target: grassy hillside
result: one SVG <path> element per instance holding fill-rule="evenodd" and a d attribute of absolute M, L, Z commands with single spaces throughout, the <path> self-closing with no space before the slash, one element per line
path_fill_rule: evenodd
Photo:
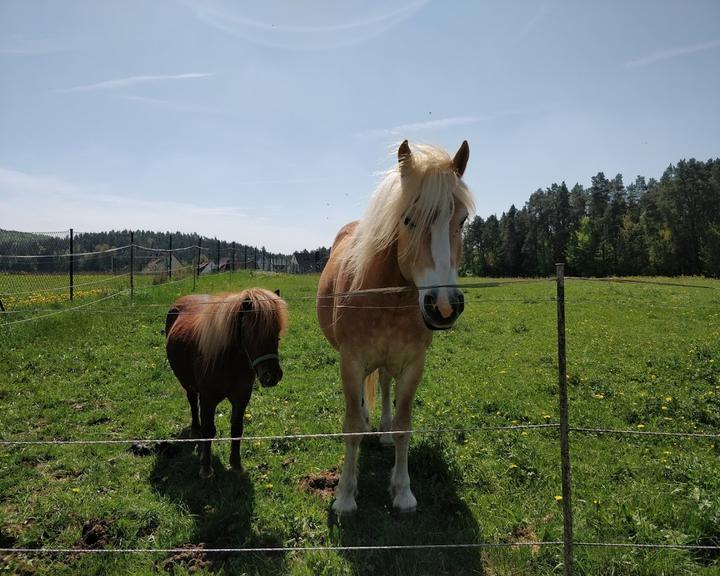
<path fill-rule="evenodd" d="M 205 555 L 199 547 L 269 547 L 452 543 L 514 543 L 562 538 L 557 430 L 479 431 L 415 434 L 411 443 L 410 474 L 419 509 L 410 518 L 393 515 L 387 486 L 393 455 L 372 439 L 362 441 L 357 516 L 340 522 L 329 513 L 333 481 L 343 459 L 340 439 L 246 441 L 241 448 L 245 474 L 228 470 L 229 444 L 214 444 L 215 479 L 198 479 L 198 455 L 188 443 L 159 450 L 129 450 L 127 445 L 0 447 L 0 547 L 189 548 L 180 554 L 54 555 L 12 555 L 0 559 L 8 571 L 29 574 L 183 573 L 254 574 L 556 574 L 562 571 L 560 546 L 404 551 L 330 551 Z M 132 305 L 125 297 L 35 322 L 0 327 L 0 439 L 85 439 L 178 437 L 187 433 L 190 410 L 165 358 L 162 330 L 168 303 L 191 288 L 190 282 L 143 288 Z M 571 422 L 573 426 L 717 433 L 720 428 L 720 281 L 687 279 L 710 289 L 568 280 L 566 288 Z M 467 309 L 454 330 L 436 335 L 415 404 L 415 429 L 471 428 L 557 421 L 554 283 L 520 283 L 466 290 Z M 720 545 L 720 441 L 707 439 L 572 434 L 571 438 L 576 538 L 580 540 Z M 313 310 L 317 277 L 237 273 L 200 279 L 199 292 L 233 291 L 252 285 L 281 289 L 290 307 L 291 328 L 281 347 L 285 378 L 275 389 L 256 389 L 246 415 L 245 436 L 341 431 L 343 408 L 337 356 L 321 335 Z M 576 548 L 579 574 L 719 574 L 720 553 L 709 551 Z M 222 403 L 216 420 L 219 436 L 229 436 L 229 404 Z"/>

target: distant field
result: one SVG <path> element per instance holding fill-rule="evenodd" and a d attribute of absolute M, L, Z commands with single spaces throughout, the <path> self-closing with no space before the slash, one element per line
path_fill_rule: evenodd
<path fill-rule="evenodd" d="M 252 547 L 458 543 L 507 543 L 562 539 L 559 446 L 556 430 L 415 434 L 411 443 L 410 474 L 419 509 L 410 518 L 393 515 L 387 488 L 393 453 L 366 438 L 360 451 L 358 515 L 338 525 L 330 514 L 331 492 L 314 491 L 342 465 L 343 446 L 338 439 L 246 441 L 241 449 L 246 474 L 228 471 L 229 444 L 214 444 L 215 479 L 198 479 L 198 457 L 189 444 L 157 454 L 135 455 L 125 445 L 87 446 L 0 447 L 0 547 L 92 547 L 117 548 Z M 182 435 L 190 421 L 186 400 L 165 359 L 162 329 L 167 305 L 193 287 L 192 280 L 166 286 L 141 286 L 132 306 L 127 296 L 34 322 L 0 327 L 0 439 L 164 438 Z M 567 280 L 568 363 L 571 426 L 716 433 L 720 430 L 720 281 L 691 278 L 653 280 L 707 286 L 696 288 Z M 415 404 L 414 428 L 470 428 L 558 421 L 554 282 L 520 283 L 466 290 L 466 311 L 452 331 L 436 334 Z M 584 541 L 719 545 L 720 541 L 720 444 L 718 440 L 572 433 L 571 439 L 576 540 Z M 561 546 L 474 549 L 350 552 L 335 551 L 212 555 L 193 548 L 182 554 L 7 556 L 0 561 L 10 573 L 37 574 L 362 574 L 561 574 Z M 256 390 L 246 415 L 245 436 L 341 431 L 343 408 L 337 355 L 323 339 L 315 317 L 314 295 L 318 277 L 242 273 L 201 278 L 198 292 L 237 290 L 252 285 L 280 288 L 290 307 L 291 327 L 281 346 L 284 378 L 277 388 Z M 578 575 L 720 574 L 720 553 L 709 551 L 576 548 Z M 229 435 L 229 404 L 222 403 L 216 420 L 219 436 Z"/>

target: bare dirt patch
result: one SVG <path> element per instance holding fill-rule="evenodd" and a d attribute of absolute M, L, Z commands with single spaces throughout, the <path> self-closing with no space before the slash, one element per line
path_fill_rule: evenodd
<path fill-rule="evenodd" d="M 332 498 L 340 477 L 337 471 L 331 470 L 308 475 L 303 477 L 300 483 L 301 488 L 305 491 L 319 496 L 324 499 L 328 499 Z"/>
<path fill-rule="evenodd" d="M 196 545 L 192 544 L 182 547 L 186 549 L 169 557 L 162 562 L 162 568 L 167 572 L 174 573 L 174 567 L 178 565 L 183 565 L 191 572 L 201 571 L 208 567 L 210 563 L 204 550 L 204 543 Z"/>

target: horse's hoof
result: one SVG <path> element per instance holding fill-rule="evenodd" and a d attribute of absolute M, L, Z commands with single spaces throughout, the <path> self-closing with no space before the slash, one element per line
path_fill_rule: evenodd
<path fill-rule="evenodd" d="M 403 514 L 410 514 L 415 512 L 417 508 L 417 501 L 413 494 L 409 492 L 398 494 L 396 495 L 393 501 L 393 507 L 396 512 Z"/>
<path fill-rule="evenodd" d="M 352 498 L 347 498 L 345 499 L 336 499 L 332 505 L 332 509 L 337 515 L 342 517 L 354 515 L 357 510 L 357 506 L 356 501 Z"/>
<path fill-rule="evenodd" d="M 212 478 L 214 475 L 214 471 L 211 467 L 207 468 L 201 467 L 199 473 L 199 477 L 204 480 L 207 479 Z"/>
<path fill-rule="evenodd" d="M 380 444 L 384 447 L 392 447 L 394 446 L 394 442 L 393 435 L 389 434 L 382 434 L 380 437 Z"/>
<path fill-rule="evenodd" d="M 235 472 L 240 473 L 244 472 L 244 469 L 241 462 L 240 461 L 236 462 L 231 461 L 230 464 L 230 468 Z"/>

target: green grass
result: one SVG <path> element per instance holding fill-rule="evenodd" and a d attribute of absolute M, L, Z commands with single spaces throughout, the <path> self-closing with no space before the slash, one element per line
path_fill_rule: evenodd
<path fill-rule="evenodd" d="M 247 441 L 241 446 L 245 474 L 228 471 L 229 444 L 214 444 L 215 479 L 200 481 L 198 456 L 189 444 L 159 455 L 135 456 L 123 446 L 0 447 L 0 547 L 70 547 L 86 545 L 94 539 L 83 531 L 94 525 L 98 545 L 106 548 L 243 547 L 453 543 L 508 543 L 562 538 L 557 430 L 415 434 L 410 451 L 411 482 L 420 507 L 414 516 L 393 515 L 387 486 L 393 455 L 368 438 L 360 449 L 358 515 L 340 523 L 330 513 L 330 499 L 304 489 L 307 476 L 340 470 L 343 451 L 341 440 Z M 132 306 L 126 297 L 39 321 L 0 328 L 0 436 L 4 439 L 73 439 L 175 437 L 185 433 L 190 420 L 186 400 L 165 359 L 162 331 L 167 304 L 191 288 L 191 282 L 141 289 Z M 694 278 L 681 281 L 711 289 L 568 281 L 566 287 L 570 413 L 572 426 L 717 433 L 720 428 L 720 282 Z M 414 428 L 464 428 L 558 421 L 554 282 L 513 284 L 466 290 L 467 309 L 454 330 L 435 335 L 415 404 Z M 705 439 L 572 434 L 571 438 L 576 540 L 720 545 L 720 441 Z M 194 551 L 181 555 L 11 555 L 0 560 L 10 574 L 206 573 L 211 574 L 562 574 L 560 547 L 390 552 L 303 552 L 217 556 Z M 201 279 L 198 291 L 236 290 L 252 285 L 281 289 L 290 306 L 291 328 L 280 346 L 285 377 L 275 389 L 257 389 L 246 413 L 245 436 L 341 431 L 343 410 L 337 355 L 322 337 L 313 309 L 317 277 L 239 273 Z M 720 574 L 718 552 L 577 548 L 577 574 Z M 229 404 L 222 403 L 216 420 L 219 436 L 229 435 Z"/>

